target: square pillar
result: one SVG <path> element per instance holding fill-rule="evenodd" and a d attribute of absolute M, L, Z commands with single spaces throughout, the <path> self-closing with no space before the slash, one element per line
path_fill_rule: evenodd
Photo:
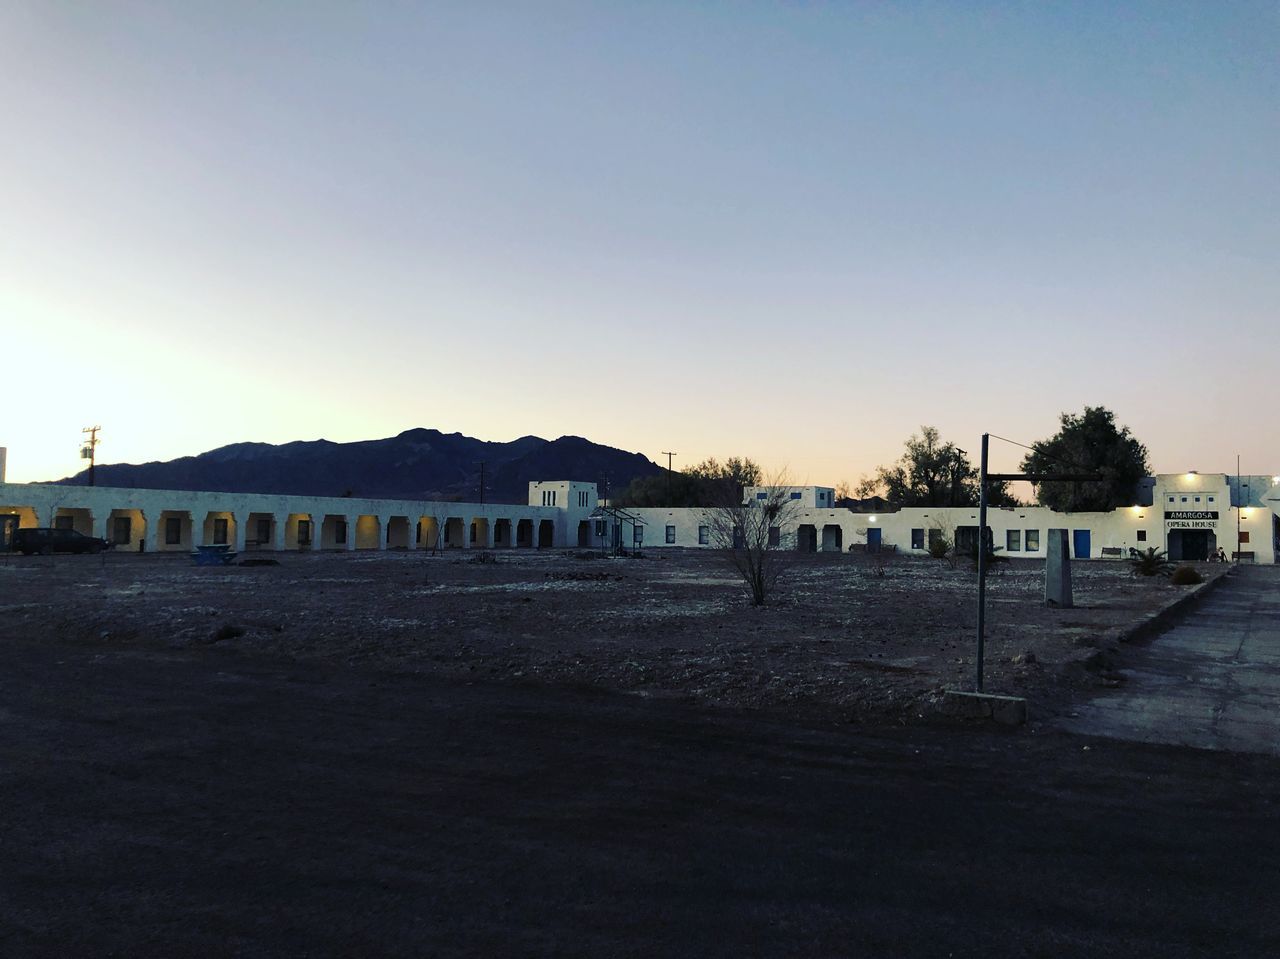
<path fill-rule="evenodd" d="M 346 525 L 346 540 L 344 547 L 346 551 L 355 551 L 356 547 L 358 519 L 358 515 L 345 515 Z"/>
<path fill-rule="evenodd" d="M 287 528 L 289 517 L 289 513 L 276 513 L 273 518 L 272 543 L 273 550 L 280 552 L 286 550 L 286 540 Z"/>
<path fill-rule="evenodd" d="M 232 513 L 235 525 L 234 536 L 234 550 L 237 552 L 245 552 L 247 541 L 247 529 L 250 515 L 247 511 L 243 513 Z"/>
<path fill-rule="evenodd" d="M 388 549 L 390 516 L 378 516 L 379 532 L 378 547 L 379 551 L 385 551 Z"/>

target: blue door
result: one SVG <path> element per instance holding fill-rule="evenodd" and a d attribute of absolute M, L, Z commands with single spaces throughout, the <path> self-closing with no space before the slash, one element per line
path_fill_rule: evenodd
<path fill-rule="evenodd" d="M 867 535 L 867 551 L 873 553 L 879 551 L 881 545 L 882 531 L 880 528 L 868 528 Z"/>
<path fill-rule="evenodd" d="M 1089 558 L 1090 554 L 1090 530 L 1073 530 L 1073 552 L 1074 558 Z"/>

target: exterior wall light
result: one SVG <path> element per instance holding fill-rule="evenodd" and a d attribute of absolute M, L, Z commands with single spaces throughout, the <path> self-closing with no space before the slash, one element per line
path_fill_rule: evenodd
<path fill-rule="evenodd" d="M 873 523 L 877 521 L 877 517 L 873 515 L 869 517 L 869 522 Z"/>

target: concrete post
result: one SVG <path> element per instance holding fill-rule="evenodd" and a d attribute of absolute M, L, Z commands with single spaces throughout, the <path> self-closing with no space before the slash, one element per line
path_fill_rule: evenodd
<path fill-rule="evenodd" d="M 346 551 L 355 551 L 356 546 L 358 519 L 358 515 L 348 515 L 345 517 L 347 535 L 345 545 Z"/>
<path fill-rule="evenodd" d="M 278 552 L 286 550 L 286 540 L 289 517 L 289 513 L 275 513 L 274 517 L 272 533 L 272 549 Z"/>
<path fill-rule="evenodd" d="M 461 522 L 462 530 L 462 547 L 465 549 L 472 549 L 471 532 L 472 521 L 467 520 L 464 516 Z"/>
<path fill-rule="evenodd" d="M 313 513 L 309 514 L 311 525 L 311 551 L 316 552 L 323 550 L 323 530 L 325 514 L 318 514 Z"/>
<path fill-rule="evenodd" d="M 151 515 L 141 512 L 141 517 L 144 524 L 144 551 L 149 553 L 158 551 L 161 543 L 162 529 L 164 522 L 160 510 Z"/>
<path fill-rule="evenodd" d="M 1073 604 L 1070 573 L 1069 543 L 1069 531 L 1065 529 L 1048 529 L 1047 535 L 1045 594 L 1045 602 L 1047 606 L 1062 608 L 1071 608 Z"/>
<path fill-rule="evenodd" d="M 237 552 L 244 552 L 246 548 L 247 540 L 249 518 L 250 514 L 246 512 L 242 513 L 231 513 L 235 525 L 234 538 L 234 550 Z"/>
<path fill-rule="evenodd" d="M 418 535 L 419 523 L 422 521 L 420 517 L 410 516 L 406 518 L 407 524 L 406 535 L 407 549 L 411 551 L 421 548 L 422 544 L 418 543 Z"/>
<path fill-rule="evenodd" d="M 494 536 L 494 522 L 491 520 L 486 520 L 484 537 L 481 544 L 484 549 L 491 550 L 495 547 Z"/>
<path fill-rule="evenodd" d="M 204 543 L 203 528 L 203 517 L 196 514 L 188 513 L 189 521 L 189 533 L 191 548 L 193 551 Z"/>
<path fill-rule="evenodd" d="M 379 538 L 378 549 L 381 551 L 387 551 L 389 543 L 389 530 L 390 516 L 378 516 L 379 530 Z"/>
<path fill-rule="evenodd" d="M 109 511 L 103 510 L 93 514 L 92 523 L 93 535 L 100 539 L 108 539 Z"/>

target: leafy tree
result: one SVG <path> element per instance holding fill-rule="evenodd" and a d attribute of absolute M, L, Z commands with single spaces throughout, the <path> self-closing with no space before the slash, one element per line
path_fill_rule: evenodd
<path fill-rule="evenodd" d="M 618 506 L 651 507 L 706 507 L 718 505 L 727 498 L 741 497 L 743 487 L 759 485 L 761 470 L 758 464 L 745 457 L 731 457 L 722 464 L 713 457 L 685 470 L 634 479 L 614 501 Z"/>
<path fill-rule="evenodd" d="M 1103 476 L 1100 481 L 1086 482 L 1040 481 L 1035 484 L 1039 503 L 1060 511 L 1107 511 L 1133 503 L 1139 482 L 1150 473 L 1147 450 L 1130 432 L 1128 427 L 1117 427 L 1113 411 L 1100 407 L 1086 407 L 1081 415 L 1061 413 L 1059 433 L 1034 445 L 1034 450 L 1022 460 L 1022 472 L 1039 476 L 1068 472 L 1095 472 Z"/>
<path fill-rule="evenodd" d="M 920 435 L 913 435 L 906 441 L 904 453 L 895 464 L 879 467 L 873 477 L 863 479 L 856 489 L 860 497 L 882 494 L 893 508 L 967 506 L 977 505 L 979 501 L 979 474 L 964 451 L 951 442 L 943 443 L 935 427 L 922 426 Z M 1004 483 L 989 485 L 988 502 L 991 506 L 1016 505 L 1017 501 Z"/>

